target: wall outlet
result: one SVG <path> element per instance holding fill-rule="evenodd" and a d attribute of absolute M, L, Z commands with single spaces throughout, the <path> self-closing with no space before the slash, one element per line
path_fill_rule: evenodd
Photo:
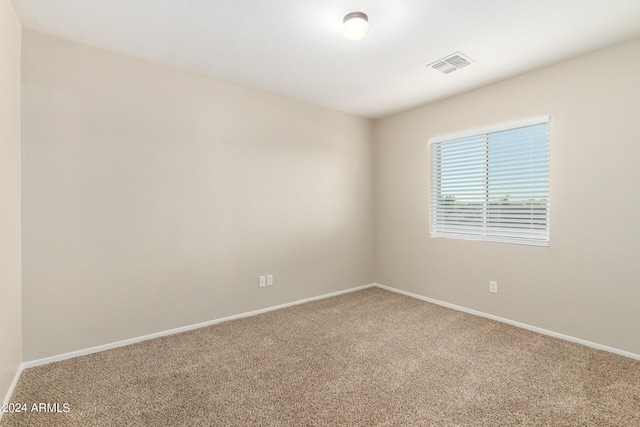
<path fill-rule="evenodd" d="M 267 275 L 266 281 L 266 285 L 268 286 L 272 286 L 273 284 L 273 275 Z"/>
<path fill-rule="evenodd" d="M 497 282 L 495 281 L 490 281 L 490 285 L 489 289 L 491 293 L 496 293 L 498 292 L 497 287 Z"/>
<path fill-rule="evenodd" d="M 260 276 L 259 277 L 259 287 L 265 287 L 267 282 L 266 280 L 266 276 L 262 275 Z"/>

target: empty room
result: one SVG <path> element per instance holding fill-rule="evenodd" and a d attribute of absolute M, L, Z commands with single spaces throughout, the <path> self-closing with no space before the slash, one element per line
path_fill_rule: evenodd
<path fill-rule="evenodd" d="M 397 0 L 195 0 L 173 1 L 141 0 L 0 0 L 0 368 L 1 426 L 640 426 L 640 75 L 640 3 L 636 0 Z"/>

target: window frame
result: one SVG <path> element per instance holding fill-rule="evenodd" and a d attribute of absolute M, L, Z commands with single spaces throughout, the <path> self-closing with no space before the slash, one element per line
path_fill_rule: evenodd
<path fill-rule="evenodd" d="M 549 246 L 550 232 L 550 132 L 551 123 L 549 115 L 545 115 L 518 121 L 434 137 L 428 140 L 429 150 L 429 225 L 430 237 L 506 243 L 536 246 Z M 508 235 L 510 230 L 502 224 L 491 227 L 487 227 L 487 222 L 492 219 L 487 208 L 490 204 L 489 198 L 490 188 L 490 176 L 489 164 L 491 156 L 490 135 L 502 132 L 508 132 L 527 127 L 546 124 L 546 179 L 545 198 L 540 200 L 545 200 L 544 227 L 541 232 L 535 227 L 532 216 L 530 236 L 524 231 L 521 236 Z M 434 145 L 438 143 L 440 147 L 447 142 L 461 142 L 457 140 L 467 138 L 483 138 L 487 139 L 485 157 L 478 155 L 478 159 L 484 158 L 486 162 L 486 177 L 482 182 L 481 188 L 486 194 L 480 220 L 483 224 L 473 231 L 454 231 L 455 222 L 447 223 L 443 221 L 438 222 L 437 218 L 444 208 L 441 202 L 447 196 L 434 187 L 442 182 L 442 175 L 436 175 L 441 169 L 441 160 L 435 160 Z M 529 168 L 540 165 L 533 162 L 524 166 Z M 443 230 L 448 225 L 450 230 Z M 523 175 L 527 172 L 523 169 Z M 440 230 L 435 230 L 436 226 Z"/>

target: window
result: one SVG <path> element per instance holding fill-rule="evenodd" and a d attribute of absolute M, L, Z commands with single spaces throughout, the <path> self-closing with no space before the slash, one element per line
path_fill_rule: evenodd
<path fill-rule="evenodd" d="M 548 246 L 549 238 L 549 116 L 500 127 L 430 140 L 431 188 L 431 207 L 430 212 L 431 236 L 544 246 Z"/>

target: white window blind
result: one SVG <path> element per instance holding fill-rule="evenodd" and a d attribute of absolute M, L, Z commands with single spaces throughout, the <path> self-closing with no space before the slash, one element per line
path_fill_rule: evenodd
<path fill-rule="evenodd" d="M 547 246 L 549 241 L 549 117 L 544 117 L 465 135 L 430 140 L 431 182 L 431 207 L 430 212 L 431 236 Z"/>

